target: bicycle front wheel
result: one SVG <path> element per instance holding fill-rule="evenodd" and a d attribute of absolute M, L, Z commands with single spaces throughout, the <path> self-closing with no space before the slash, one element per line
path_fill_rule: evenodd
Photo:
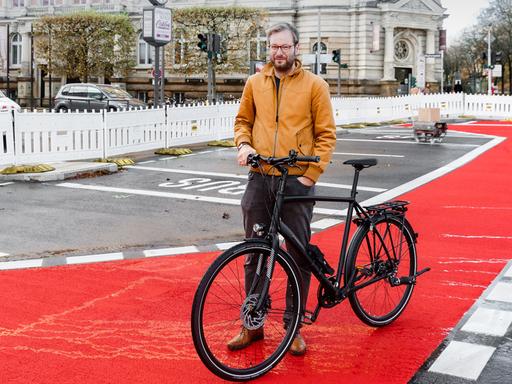
<path fill-rule="evenodd" d="M 388 324 L 395 320 L 404 310 L 410 299 L 414 286 L 413 284 L 398 283 L 400 278 L 412 276 L 416 273 L 417 261 L 415 242 L 415 235 L 409 223 L 402 217 L 387 216 L 379 219 L 374 223 L 372 228 L 369 223 L 363 224 L 355 234 L 349 249 L 345 274 L 345 283 L 350 285 L 349 301 L 355 313 L 361 321 L 371 326 L 380 327 Z"/>
<path fill-rule="evenodd" d="M 279 252 L 275 255 L 274 268 L 267 293 L 262 291 L 263 282 L 267 273 L 267 263 L 271 254 L 271 246 L 262 242 L 248 241 L 225 251 L 210 267 L 203 278 L 194 297 L 192 312 L 192 334 L 196 351 L 205 365 L 217 376 L 230 380 L 249 380 L 262 375 L 267 372 L 281 360 L 291 344 L 300 319 L 301 289 L 301 278 L 296 265 L 287 254 Z M 229 341 L 241 332 L 243 327 L 254 331 L 263 328 L 263 338 L 252 343 L 244 348 L 233 350 L 228 347 Z M 261 274 L 246 273 L 248 258 L 261 263 Z M 262 294 L 264 298 L 263 308 L 257 313 L 253 310 Z"/>

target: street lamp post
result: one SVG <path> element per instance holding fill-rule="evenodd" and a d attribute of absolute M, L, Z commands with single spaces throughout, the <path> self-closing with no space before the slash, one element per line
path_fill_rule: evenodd
<path fill-rule="evenodd" d="M 491 57 L 491 25 L 489 25 L 487 40 L 488 47 L 487 48 L 487 65 L 488 85 L 488 95 L 492 95 L 492 69 L 491 64 L 492 66 Z"/>

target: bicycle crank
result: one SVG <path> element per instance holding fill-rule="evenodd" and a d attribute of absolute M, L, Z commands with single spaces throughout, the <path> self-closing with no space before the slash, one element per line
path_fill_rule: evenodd
<path fill-rule="evenodd" d="M 415 284 L 416 282 L 416 278 L 421 275 L 431 270 L 431 268 L 430 267 L 426 267 L 415 274 L 411 276 L 405 276 L 398 278 L 393 279 L 392 284 L 394 286 L 402 285 L 406 284 L 408 285 Z"/>

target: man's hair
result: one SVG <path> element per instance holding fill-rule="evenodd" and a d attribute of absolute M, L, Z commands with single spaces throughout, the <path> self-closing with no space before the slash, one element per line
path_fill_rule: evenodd
<path fill-rule="evenodd" d="M 294 44 L 295 46 L 299 41 L 299 35 L 297 30 L 294 26 L 289 23 L 285 22 L 283 22 L 275 24 L 268 29 L 266 30 L 267 40 L 268 42 L 272 34 L 280 32 L 286 30 L 290 31 L 292 35 Z"/>

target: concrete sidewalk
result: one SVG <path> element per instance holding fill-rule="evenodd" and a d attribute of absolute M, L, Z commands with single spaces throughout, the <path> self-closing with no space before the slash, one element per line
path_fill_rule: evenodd
<path fill-rule="evenodd" d="M 6 175 L 0 174 L 0 182 L 13 181 L 32 181 L 41 182 L 56 181 L 85 176 L 89 174 L 103 174 L 114 173 L 118 171 L 118 166 L 113 163 L 87 162 L 74 161 L 70 162 L 49 163 L 55 170 L 46 172 L 36 173 L 21 173 Z"/>

